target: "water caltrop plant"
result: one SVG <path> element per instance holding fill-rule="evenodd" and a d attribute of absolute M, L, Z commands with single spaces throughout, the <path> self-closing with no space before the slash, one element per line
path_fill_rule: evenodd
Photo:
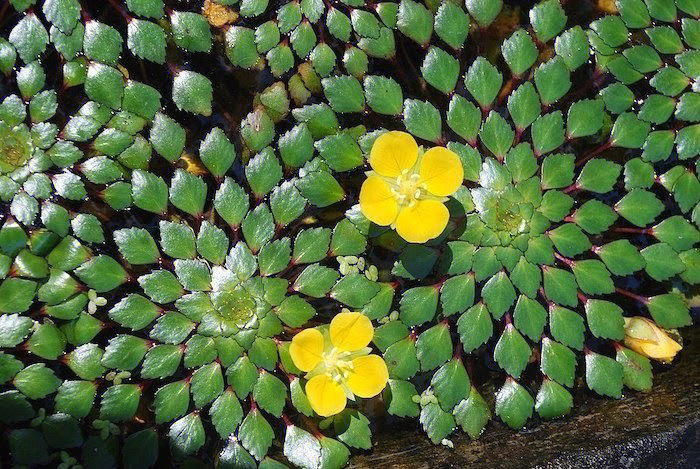
<path fill-rule="evenodd" d="M 683 348 L 680 328 L 690 326 L 700 280 L 699 78 L 700 6 L 696 0 L 619 0 L 581 7 L 578 2 L 475 0 L 455 1 L 269 0 L 7 0 L 0 8 L 0 378 L 1 465 L 11 467 L 263 467 L 335 468 L 345 466 L 356 451 L 373 451 L 373 433 L 412 423 L 434 443 L 452 447 L 451 438 L 476 438 L 490 426 L 504 424 L 515 430 L 575 412 L 574 393 L 618 399 L 628 392 L 653 392 L 653 370 L 672 363 Z"/>

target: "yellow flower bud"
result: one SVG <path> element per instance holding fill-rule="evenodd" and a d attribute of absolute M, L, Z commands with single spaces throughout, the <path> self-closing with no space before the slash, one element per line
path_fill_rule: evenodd
<path fill-rule="evenodd" d="M 625 337 L 624 341 L 626 346 L 640 354 L 663 363 L 670 363 L 678 352 L 682 349 L 681 345 L 669 335 L 668 331 L 661 328 L 652 321 L 643 317 L 633 317 L 629 318 L 625 318 Z"/>

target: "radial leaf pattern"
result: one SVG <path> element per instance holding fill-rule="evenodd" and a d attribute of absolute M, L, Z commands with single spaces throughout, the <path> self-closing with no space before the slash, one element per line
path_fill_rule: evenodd
<path fill-rule="evenodd" d="M 530 9 L 500 0 L 363 2 L 359 1 L 171 0 L 13 1 L 0 14 L 0 195 L 4 210 L 0 225 L 0 421 L 9 427 L 1 444 L 9 449 L 8 463 L 20 466 L 149 467 L 202 463 L 216 467 L 343 467 L 356 449 L 370 450 L 377 417 L 417 419 L 431 442 L 448 446 L 458 429 L 476 439 L 494 415 L 512 429 L 522 428 L 534 416 L 550 420 L 570 413 L 578 387 L 612 398 L 652 388 L 652 360 L 668 363 L 683 347 L 677 329 L 690 325 L 694 286 L 700 283 L 697 61 L 699 12 L 692 1 L 616 0 L 614 9 L 580 14 L 576 2 L 540 1 Z M 427 243 L 406 243 L 392 213 L 363 214 L 360 191 L 371 193 L 372 170 L 399 182 L 391 200 L 422 198 L 442 210 L 438 229 L 425 217 Z M 427 150 L 459 159 L 464 180 L 422 181 Z M 391 135 L 402 135 L 418 151 L 417 163 L 373 159 Z M 352 337 L 338 337 L 331 318 L 357 318 L 356 311 L 371 320 L 342 326 Z M 320 383 L 348 404 L 315 412 L 325 398 Z M 376 366 L 347 370 L 348 363 L 371 359 Z M 304 337 L 321 337 L 320 356 Z M 301 356 L 313 361 L 308 371 L 297 368 Z M 356 381 L 368 369 L 383 373 Z M 293 337 L 304 353 L 289 351 Z"/>

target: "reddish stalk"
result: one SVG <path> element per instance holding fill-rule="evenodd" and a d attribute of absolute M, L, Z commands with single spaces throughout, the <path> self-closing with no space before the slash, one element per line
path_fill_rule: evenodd
<path fill-rule="evenodd" d="M 576 168 L 577 167 L 583 164 L 590 159 L 602 153 L 608 149 L 612 147 L 612 141 L 608 139 L 608 141 L 601 145 L 585 155 L 575 163 Z"/>
<path fill-rule="evenodd" d="M 616 288 L 616 292 L 623 295 L 633 299 L 639 302 L 644 304 L 648 303 L 649 299 L 650 298 L 640 295 L 636 294 L 628 290 L 621 288 L 617 287 L 619 288 Z"/>

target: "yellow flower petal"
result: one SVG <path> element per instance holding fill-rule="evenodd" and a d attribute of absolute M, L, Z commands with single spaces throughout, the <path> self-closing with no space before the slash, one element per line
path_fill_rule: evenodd
<path fill-rule="evenodd" d="M 292 339 L 289 350 L 291 358 L 296 366 L 301 370 L 305 372 L 312 371 L 321 360 L 324 347 L 324 339 L 322 333 L 316 329 L 310 328 L 297 333 Z"/>
<path fill-rule="evenodd" d="M 405 207 L 400 211 L 395 223 L 397 233 L 405 240 L 412 243 L 423 243 L 440 235 L 447 225 L 449 218 L 449 212 L 445 205 L 439 201 L 427 199 L 428 200 L 420 200 L 412 207 Z"/>
<path fill-rule="evenodd" d="M 649 319 L 642 317 L 625 317 L 625 336 L 624 343 L 631 349 L 647 357 L 666 363 L 671 362 L 675 356 L 683 347 L 666 332 Z"/>
<path fill-rule="evenodd" d="M 359 199 L 361 211 L 369 220 L 378 225 L 383 226 L 387 226 L 394 222 L 398 213 L 398 204 L 394 197 L 388 184 L 380 177 L 376 175 L 370 175 L 363 183 L 361 189 Z"/>
<path fill-rule="evenodd" d="M 419 172 L 422 183 L 426 184 L 427 190 L 432 194 L 439 197 L 445 197 L 451 195 L 459 188 L 463 181 L 464 176 L 463 171 L 463 167 L 459 158 L 455 153 L 444 147 L 434 147 L 425 152 L 421 160 Z"/>
<path fill-rule="evenodd" d="M 353 360 L 353 369 L 348 378 L 346 384 L 355 395 L 362 398 L 369 398 L 377 395 L 384 389 L 389 379 L 387 366 L 384 361 L 379 355 L 370 355 L 359 357 Z"/>
<path fill-rule="evenodd" d="M 322 417 L 328 417 L 340 413 L 346 406 L 347 399 L 341 386 L 324 373 L 313 377 L 306 383 L 305 391 L 313 410 Z"/>
<path fill-rule="evenodd" d="M 340 312 L 331 321 L 329 330 L 331 343 L 338 349 L 342 351 L 356 351 L 361 349 L 369 344 L 373 337 L 374 330 L 369 318 L 363 314 L 355 312 Z"/>
<path fill-rule="evenodd" d="M 378 137 L 375 141 L 370 152 L 369 162 L 374 171 L 385 177 L 398 177 L 404 169 L 410 169 L 416 162 L 418 155 L 418 146 L 413 137 L 409 134 L 405 132 L 395 131 L 390 131 Z"/>

